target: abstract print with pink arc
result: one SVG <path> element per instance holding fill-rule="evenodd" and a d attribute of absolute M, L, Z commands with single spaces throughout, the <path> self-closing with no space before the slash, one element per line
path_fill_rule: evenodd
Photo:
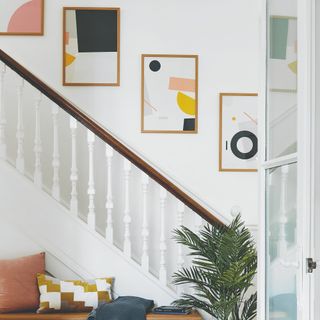
<path fill-rule="evenodd" d="M 14 13 L 10 19 L 7 32 L 12 33 L 17 33 L 21 32 L 26 33 L 37 33 L 41 32 L 42 26 L 42 10 L 43 0 L 33 0 L 27 2 L 18 8 Z"/>

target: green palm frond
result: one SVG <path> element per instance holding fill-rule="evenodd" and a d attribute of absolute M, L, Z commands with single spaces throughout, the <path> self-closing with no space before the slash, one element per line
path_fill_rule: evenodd
<path fill-rule="evenodd" d="M 257 311 L 257 293 L 255 293 L 251 295 L 250 298 L 245 301 L 243 305 L 241 320 L 252 320 L 255 318 Z"/>
<path fill-rule="evenodd" d="M 173 274 L 173 283 L 177 285 L 190 284 L 195 291 L 195 295 L 183 294 L 181 298 L 175 301 L 174 304 L 182 306 L 190 306 L 204 310 L 213 316 L 218 320 L 253 320 L 256 314 L 256 308 L 257 298 L 256 293 L 252 295 L 247 299 L 244 299 L 248 290 L 253 286 L 253 280 L 256 273 L 257 263 L 257 256 L 254 242 L 248 229 L 246 228 L 239 214 L 228 227 L 217 224 L 207 225 L 200 231 L 199 236 L 187 228 L 182 226 L 181 229 L 174 230 L 174 238 L 178 243 L 187 247 L 190 251 L 189 255 L 193 257 L 192 266 L 188 268 L 183 268 Z"/>

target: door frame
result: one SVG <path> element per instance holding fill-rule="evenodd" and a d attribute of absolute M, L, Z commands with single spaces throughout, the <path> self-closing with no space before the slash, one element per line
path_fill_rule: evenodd
<path fill-rule="evenodd" d="M 313 213 L 313 184 L 314 162 L 313 156 L 314 148 L 314 126 L 313 119 L 315 103 L 314 90 L 314 78 L 315 74 L 313 70 L 314 49 L 313 40 L 315 28 L 314 27 L 314 12 L 315 0 L 298 1 L 298 102 L 298 192 L 297 207 L 298 217 L 301 233 L 297 235 L 298 240 L 301 247 L 301 256 L 300 260 L 302 263 L 299 272 L 301 279 L 299 282 L 297 306 L 299 319 L 305 320 L 312 319 L 313 309 L 311 286 L 313 278 L 313 274 L 307 273 L 306 260 L 309 257 L 314 257 L 312 229 Z"/>
<path fill-rule="evenodd" d="M 309 122 L 310 126 L 309 130 L 310 146 L 310 223 L 308 232 L 310 233 L 309 248 L 309 256 L 312 257 L 318 258 L 315 248 L 320 246 L 316 244 L 316 239 L 315 235 L 316 229 L 316 221 L 315 216 L 317 208 L 316 203 L 316 184 L 320 182 L 316 180 L 316 164 L 317 158 L 316 154 L 320 149 L 316 147 L 317 140 L 316 136 L 318 131 L 316 129 L 316 105 L 317 101 L 316 92 L 317 78 L 316 74 L 317 70 L 316 55 L 318 53 L 317 49 L 320 45 L 317 45 L 316 38 L 317 35 L 316 30 L 316 17 L 317 13 L 316 4 L 316 0 L 309 0 L 307 9 L 306 10 L 306 23 L 309 28 L 307 31 L 308 33 L 309 48 L 310 52 L 309 59 L 310 63 L 308 73 L 309 71 L 309 78 L 308 80 L 310 100 L 310 107 L 309 112 L 310 118 Z M 315 313 L 316 290 L 315 275 L 313 274 L 308 274 L 307 280 L 309 285 L 309 300 L 304 302 L 309 304 L 309 314 L 311 320 L 315 320 L 319 319 L 320 315 Z M 316 273 L 317 275 L 320 271 L 319 264 Z M 320 2 L 317 6 L 320 6 Z M 320 75 L 318 77 L 320 80 Z"/>
<path fill-rule="evenodd" d="M 313 70 L 315 54 L 314 50 L 315 12 L 315 0 L 297 1 L 298 33 L 298 93 L 297 97 L 298 103 L 297 143 L 298 147 L 297 153 L 266 162 L 266 148 L 267 144 L 266 129 L 266 100 L 267 84 L 266 79 L 267 71 L 267 0 L 260 0 L 260 7 L 261 34 L 260 53 L 261 58 L 260 71 L 259 133 L 259 141 L 260 145 L 259 156 L 260 188 L 260 213 L 259 217 L 258 270 L 258 320 L 266 320 L 267 299 L 266 294 L 266 260 L 267 244 L 265 240 L 266 228 L 265 223 L 266 209 L 266 169 L 290 163 L 297 162 L 297 183 L 298 187 L 297 194 L 297 240 L 299 256 L 299 262 L 297 296 L 297 316 L 299 320 L 316 320 L 313 310 L 312 274 L 308 274 L 306 270 L 306 258 L 314 256 L 314 247 L 312 241 L 313 231 L 311 227 L 313 220 L 313 205 L 314 195 L 313 191 L 314 151 L 315 136 L 313 119 L 315 104 L 314 89 L 315 83 Z"/>

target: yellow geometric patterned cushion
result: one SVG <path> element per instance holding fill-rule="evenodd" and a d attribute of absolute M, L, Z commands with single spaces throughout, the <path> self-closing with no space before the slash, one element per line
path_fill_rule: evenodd
<path fill-rule="evenodd" d="M 112 301 L 111 290 L 113 278 L 98 278 L 100 279 L 81 281 L 83 280 L 68 281 L 62 281 L 44 274 L 38 274 L 37 277 L 40 294 L 40 305 L 37 313 L 71 312 L 89 312 L 96 308 L 103 303 L 107 303 Z"/>

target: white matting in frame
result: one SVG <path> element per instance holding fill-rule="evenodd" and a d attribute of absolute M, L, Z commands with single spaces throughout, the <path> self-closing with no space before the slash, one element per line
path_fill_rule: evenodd
<path fill-rule="evenodd" d="M 242 171 L 257 171 L 258 160 L 257 159 L 258 148 L 257 127 L 257 118 L 258 98 L 256 93 L 220 93 L 220 141 L 219 145 L 220 149 L 219 154 L 219 171 L 241 172 Z"/>
<path fill-rule="evenodd" d="M 198 56 L 192 55 L 166 55 L 160 54 L 158 55 L 142 55 L 142 77 L 141 126 L 141 131 L 145 133 L 197 133 L 198 123 Z"/>

